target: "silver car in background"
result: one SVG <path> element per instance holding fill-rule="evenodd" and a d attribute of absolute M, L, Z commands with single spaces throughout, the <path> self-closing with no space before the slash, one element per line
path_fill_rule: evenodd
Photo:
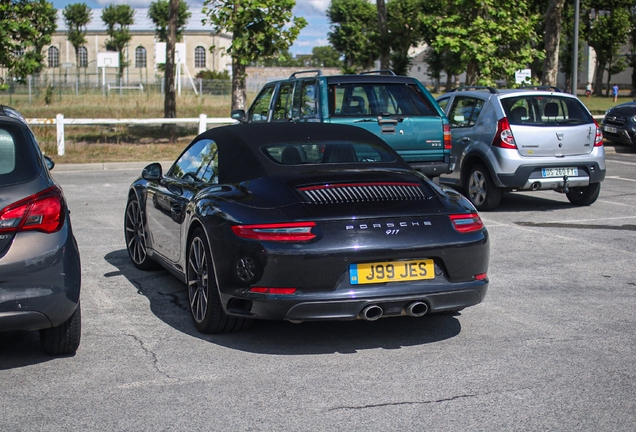
<path fill-rule="evenodd" d="M 601 183 L 605 177 L 605 158 L 601 129 L 583 103 L 576 97 L 554 88 L 545 88 L 498 90 L 492 87 L 463 87 L 437 97 L 437 101 L 445 112 L 451 124 L 452 144 L 452 156 L 456 156 L 458 162 L 454 173 L 440 180 L 464 190 L 467 196 L 478 210 L 492 210 L 498 206 L 503 192 L 520 191 L 553 190 L 565 194 L 573 205 L 590 205 L 598 198 Z"/>
<path fill-rule="evenodd" d="M 53 355 L 67 355 L 75 353 L 80 343 L 81 331 L 80 293 L 81 273 L 79 250 L 72 231 L 68 208 L 62 190 L 52 178 L 49 171 L 53 166 L 52 159 L 43 156 L 30 129 L 20 114 L 11 108 L 0 106 L 0 332 L 25 331 L 39 331 L 44 352 Z"/>

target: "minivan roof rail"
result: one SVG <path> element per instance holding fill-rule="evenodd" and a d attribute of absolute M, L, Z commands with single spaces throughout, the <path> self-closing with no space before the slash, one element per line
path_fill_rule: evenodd
<path fill-rule="evenodd" d="M 372 71 L 360 72 L 359 75 L 368 75 L 372 74 L 385 75 L 391 75 L 396 76 L 396 74 L 391 70 L 376 70 Z"/>
<path fill-rule="evenodd" d="M 298 71 L 291 74 L 289 78 L 296 78 L 297 75 L 302 74 L 307 74 L 314 73 L 316 77 L 317 76 L 322 76 L 322 71 L 319 69 L 315 69 L 313 70 L 308 70 Z"/>
<path fill-rule="evenodd" d="M 461 86 L 450 90 L 449 92 L 461 91 L 480 90 L 487 90 L 492 94 L 497 94 L 499 93 L 497 89 L 491 86 Z"/>

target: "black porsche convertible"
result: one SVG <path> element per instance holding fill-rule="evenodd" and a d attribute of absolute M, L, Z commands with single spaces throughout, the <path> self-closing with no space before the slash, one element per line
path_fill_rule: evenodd
<path fill-rule="evenodd" d="M 428 313 L 453 312 L 482 302 L 488 288 L 489 235 L 473 205 L 455 190 L 441 188 L 412 168 L 377 136 L 354 126 L 308 123 L 272 123 L 224 126 L 212 129 L 197 136 L 165 174 L 158 163 L 150 164 L 130 187 L 125 215 L 125 239 L 128 252 L 136 268 L 151 269 L 159 264 L 187 284 L 191 314 L 197 328 L 204 333 L 234 332 L 250 326 L 254 318 L 294 321 L 363 319 L 372 321 L 386 316 L 422 316 Z"/>

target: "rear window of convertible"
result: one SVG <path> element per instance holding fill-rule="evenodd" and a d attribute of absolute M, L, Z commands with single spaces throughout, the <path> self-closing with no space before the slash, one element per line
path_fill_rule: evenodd
<path fill-rule="evenodd" d="M 284 165 L 353 163 L 370 164 L 381 162 L 396 162 L 395 156 L 379 146 L 371 144 L 343 141 L 322 141 L 313 143 L 288 143 L 271 145 L 260 148 L 266 156 L 277 164 Z"/>

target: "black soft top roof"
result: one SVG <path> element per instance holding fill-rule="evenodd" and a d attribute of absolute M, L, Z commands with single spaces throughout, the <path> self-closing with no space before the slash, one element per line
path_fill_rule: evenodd
<path fill-rule="evenodd" d="M 408 169 L 408 164 L 402 160 L 400 156 L 381 139 L 372 133 L 358 127 L 346 125 L 318 123 L 285 123 L 254 123 L 225 126 L 211 129 L 198 136 L 195 142 L 204 139 L 211 139 L 216 142 L 219 153 L 219 180 L 224 183 L 234 183 L 270 175 L 288 175 L 294 172 L 301 172 L 304 168 L 297 166 L 286 166 L 274 163 L 259 149 L 265 145 L 295 143 L 317 143 L 331 141 L 345 141 L 370 144 L 382 147 L 386 152 L 395 155 L 395 162 L 376 164 L 389 167 Z M 316 169 L 308 165 L 306 170 Z M 338 165 L 340 169 L 344 168 L 342 163 Z"/>

